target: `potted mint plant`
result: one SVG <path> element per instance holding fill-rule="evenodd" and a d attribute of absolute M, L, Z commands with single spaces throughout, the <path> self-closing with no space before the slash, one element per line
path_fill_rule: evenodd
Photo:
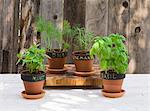
<path fill-rule="evenodd" d="M 94 34 L 93 33 L 88 31 L 83 27 L 82 27 L 77 26 L 73 28 L 74 33 L 73 34 L 76 45 L 75 43 L 74 48 L 76 50 L 72 53 L 74 62 L 76 69 L 77 72 L 89 72 L 93 71 L 93 60 L 90 56 L 89 54 L 89 50 L 91 47 L 93 43 L 94 38 Z"/>
<path fill-rule="evenodd" d="M 30 48 L 26 49 L 24 53 L 21 53 L 17 54 L 18 58 L 17 64 L 20 63 L 22 63 L 23 69 L 23 71 L 21 71 L 21 78 L 23 81 L 25 89 L 25 93 L 29 95 L 34 95 L 41 94 L 43 90 L 44 83 L 46 78 L 46 75 L 44 71 L 45 71 L 45 67 L 43 63 L 44 59 L 44 57 L 46 57 L 45 51 L 46 53 L 45 49 L 41 48 L 37 48 L 39 47 L 36 45 L 32 45 Z"/>
<path fill-rule="evenodd" d="M 64 67 L 64 63 L 65 65 L 67 55 L 67 51 L 69 47 L 69 45 L 63 38 L 64 36 L 71 37 L 71 28 L 70 24 L 66 21 L 64 21 L 63 26 L 63 30 L 62 30 L 55 26 L 52 22 L 44 20 L 43 18 L 39 17 L 36 23 L 37 31 L 41 33 L 41 37 L 43 38 L 43 41 L 45 45 L 46 49 L 46 53 L 50 58 L 48 60 L 49 68 L 52 69 L 63 69 Z M 58 47 L 57 48 L 53 48 L 53 46 L 54 40 L 58 45 Z"/>
<path fill-rule="evenodd" d="M 105 96 L 112 97 L 119 97 L 123 95 L 124 94 L 124 90 L 122 90 L 123 79 L 125 78 L 125 74 L 127 70 L 128 66 L 128 52 L 125 44 L 124 43 L 126 40 L 127 39 L 123 36 L 118 34 L 112 34 L 106 37 L 97 37 L 94 44 L 93 45 L 90 51 L 90 57 L 91 55 L 92 59 L 95 54 L 99 59 L 100 63 L 100 67 L 102 71 L 101 74 L 102 74 L 104 90 L 103 89 L 103 93 Z"/>

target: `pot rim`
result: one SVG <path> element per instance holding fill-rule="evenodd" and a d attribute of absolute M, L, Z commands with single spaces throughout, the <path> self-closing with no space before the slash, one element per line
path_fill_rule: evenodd
<path fill-rule="evenodd" d="M 36 82 L 46 80 L 46 73 L 42 71 L 44 73 L 36 74 L 29 74 L 31 73 L 25 74 L 21 73 L 21 78 L 23 81 L 32 82 Z"/>
<path fill-rule="evenodd" d="M 65 53 L 69 51 L 62 49 L 50 49 L 49 51 L 49 49 L 45 51 L 48 53 Z"/>
<path fill-rule="evenodd" d="M 121 74 L 113 73 L 115 74 L 106 73 L 108 74 L 102 73 L 101 74 L 101 78 L 107 80 L 117 80 L 124 79 L 126 76 L 126 74 Z"/>
<path fill-rule="evenodd" d="M 78 60 L 92 60 L 94 59 L 90 57 L 90 55 L 89 51 L 85 50 L 81 50 L 79 51 L 73 51 L 72 54 L 73 59 Z"/>
<path fill-rule="evenodd" d="M 22 75 L 22 74 L 25 75 L 36 75 L 46 73 L 43 71 L 37 71 L 42 73 L 32 73 L 32 74 L 28 71 L 30 70 L 23 70 L 19 73 Z M 26 72 L 28 73 L 23 73 Z"/>
<path fill-rule="evenodd" d="M 51 58 L 62 58 L 67 57 L 68 53 L 68 51 L 64 51 L 63 49 L 51 49 L 53 50 L 46 51 L 46 54 Z"/>
<path fill-rule="evenodd" d="M 73 50 L 72 55 L 74 55 L 74 56 L 82 54 L 85 55 L 84 53 L 89 53 L 89 51 L 87 50 L 81 50 L 77 51 L 74 51 Z M 75 54 L 78 53 L 80 54 Z"/>

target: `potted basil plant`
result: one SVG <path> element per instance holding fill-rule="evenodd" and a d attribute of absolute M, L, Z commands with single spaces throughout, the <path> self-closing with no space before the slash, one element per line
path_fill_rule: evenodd
<path fill-rule="evenodd" d="M 17 62 L 17 64 L 20 63 L 22 63 L 23 69 L 23 71 L 21 71 L 21 78 L 23 81 L 25 89 L 25 93 L 29 95 L 36 95 L 42 93 L 44 84 L 46 77 L 46 75 L 44 71 L 45 71 L 45 67 L 43 63 L 44 59 L 44 57 L 46 57 L 45 51 L 46 53 L 45 49 L 41 48 L 37 48 L 39 47 L 36 45 L 32 45 L 30 48 L 26 49 L 24 53 L 21 53 L 17 54 L 18 58 L 19 58 Z"/>
<path fill-rule="evenodd" d="M 124 78 L 125 78 L 125 74 L 127 70 L 128 66 L 128 51 L 125 44 L 124 44 L 126 40 L 127 39 L 123 36 L 118 34 L 112 34 L 106 37 L 97 37 L 94 44 L 93 45 L 90 51 L 90 55 L 93 59 L 94 54 L 95 55 L 99 58 L 101 71 L 103 82 L 104 89 L 103 90 L 103 95 L 110 97 L 119 97 L 123 95 L 124 94 L 124 90 L 122 90 L 122 86 Z M 119 95 L 114 95 L 117 94 Z"/>

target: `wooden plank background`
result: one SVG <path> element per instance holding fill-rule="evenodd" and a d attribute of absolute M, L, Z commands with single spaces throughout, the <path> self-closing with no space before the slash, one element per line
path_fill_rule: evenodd
<path fill-rule="evenodd" d="M 39 15 L 43 17 L 47 20 L 49 20 L 56 24 L 58 27 L 62 27 L 63 20 L 67 20 L 71 23 L 71 27 L 77 24 L 81 24 L 81 26 L 85 26 L 87 30 L 94 32 L 97 35 L 107 35 L 111 33 L 118 33 L 122 34 L 128 38 L 128 46 L 130 58 L 129 63 L 129 68 L 128 73 L 150 73 L 150 38 L 149 34 L 150 30 L 150 0 L 0 0 L 0 73 L 16 73 L 17 69 L 15 65 L 16 59 L 16 53 L 21 50 L 25 48 L 30 46 L 36 38 L 39 42 L 42 41 L 38 34 L 39 33 L 35 34 L 35 29 L 34 25 L 36 16 Z M 21 2 L 20 15 L 20 23 L 19 20 L 19 2 Z M 68 58 L 67 62 L 72 63 L 71 55 Z M 69 56 L 75 48 L 72 47 L 69 51 Z M 20 36 L 17 36 L 17 31 L 20 27 Z M 54 46 L 58 46 L 54 42 Z"/>
<path fill-rule="evenodd" d="M 0 0 L 0 73 L 8 73 L 8 72 L 12 73 L 17 71 L 16 62 L 17 58 L 16 55 L 18 51 L 18 47 L 17 43 L 18 39 L 17 34 L 18 14 L 19 4 L 18 0 Z"/>

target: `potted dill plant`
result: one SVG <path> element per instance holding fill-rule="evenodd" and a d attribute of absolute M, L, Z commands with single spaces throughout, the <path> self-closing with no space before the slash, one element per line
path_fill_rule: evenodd
<path fill-rule="evenodd" d="M 95 55 L 99 58 L 101 71 L 103 82 L 103 84 L 104 88 L 102 92 L 104 96 L 111 97 L 119 97 L 123 95 L 124 94 L 124 90 L 122 90 L 122 86 L 124 78 L 125 78 L 125 74 L 127 70 L 128 66 L 128 52 L 125 44 L 123 43 L 127 40 L 126 39 L 124 36 L 117 34 L 112 34 L 107 37 L 97 37 L 97 38 L 90 51 L 90 55 L 93 59 L 94 54 Z"/>
<path fill-rule="evenodd" d="M 69 23 L 70 22 L 64 21 L 63 26 L 63 30 L 62 30 L 55 26 L 56 25 L 51 22 L 52 21 L 47 21 L 40 17 L 37 20 L 36 25 L 37 31 L 41 33 L 41 37 L 43 38 L 43 41 L 45 45 L 46 49 L 46 53 L 50 58 L 48 59 L 49 69 L 63 69 L 64 67 L 64 65 L 66 61 L 69 45 L 64 39 L 63 37 L 65 36 L 70 37 L 72 30 L 71 32 L 71 27 Z M 53 48 L 53 44 L 54 40 L 58 45 L 58 47 L 57 48 Z"/>
<path fill-rule="evenodd" d="M 77 26 L 73 28 L 73 34 L 74 40 L 76 44 L 74 44 L 74 49 L 76 50 L 72 53 L 74 62 L 76 69 L 77 72 L 92 72 L 93 70 L 93 59 L 90 57 L 89 50 L 91 48 L 93 40 L 94 40 L 94 35 L 93 33 L 88 31 L 83 27 L 81 27 Z"/>
<path fill-rule="evenodd" d="M 21 78 L 23 81 L 25 89 L 25 93 L 28 95 L 37 95 L 43 93 L 43 88 L 46 77 L 46 75 L 44 71 L 45 71 L 45 67 L 43 63 L 44 59 L 44 57 L 46 57 L 45 51 L 46 52 L 44 48 L 38 48 L 38 45 L 32 45 L 30 48 L 26 49 L 24 53 L 21 53 L 17 54 L 18 59 L 17 64 L 20 63 L 22 63 L 23 69 L 21 72 Z"/>

